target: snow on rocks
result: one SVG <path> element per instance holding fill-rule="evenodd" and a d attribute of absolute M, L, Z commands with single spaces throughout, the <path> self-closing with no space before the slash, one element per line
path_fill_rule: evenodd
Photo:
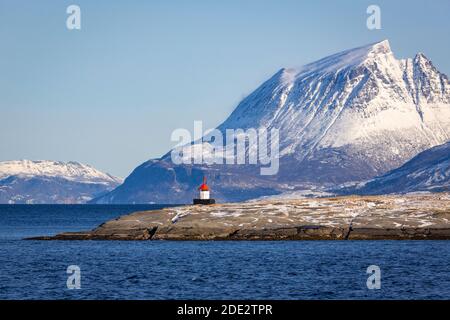
<path fill-rule="evenodd" d="M 107 222 L 91 232 L 61 234 L 51 239 L 123 239 L 146 240 L 150 239 L 183 240 L 230 240 L 331 239 L 335 240 L 354 239 L 450 239 L 450 201 L 446 194 L 416 194 L 416 195 L 364 196 L 354 196 L 312 199 L 301 199 L 281 201 L 269 200 L 258 202 L 256 207 L 254 202 L 230 203 L 207 206 L 187 206 L 175 208 L 168 208 L 156 211 L 140 212 Z M 320 206 L 310 206 L 311 201 L 320 203 Z"/>

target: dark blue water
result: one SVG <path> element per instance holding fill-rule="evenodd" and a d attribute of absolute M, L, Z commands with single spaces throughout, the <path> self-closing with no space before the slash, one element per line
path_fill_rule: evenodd
<path fill-rule="evenodd" d="M 450 299 L 450 242 L 442 241 L 324 241 L 235 242 L 109 241 L 26 241 L 21 238 L 42 235 L 50 235 L 65 231 L 74 231 L 90 229 L 109 219 L 138 210 L 158 208 L 152 205 L 144 206 L 0 206 L 0 299 L 433 299 Z M 369 265 L 378 265 L 381 269 L 381 290 L 369 290 L 366 285 L 367 277 L 366 270 Z M 67 290 L 67 269 L 68 265 L 78 265 L 81 270 L 81 290 Z"/>

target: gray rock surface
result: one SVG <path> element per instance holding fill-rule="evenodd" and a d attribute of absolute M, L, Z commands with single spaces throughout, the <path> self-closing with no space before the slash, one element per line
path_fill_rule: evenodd
<path fill-rule="evenodd" d="M 182 206 L 153 211 L 138 212 L 109 221 L 91 231 L 63 233 L 52 237 L 39 237 L 33 239 L 42 240 L 346 240 L 381 239 L 450 239 L 450 193 L 445 193 L 432 194 L 397 195 L 381 196 L 351 196 L 330 198 L 275 200 L 269 200 L 201 206 Z"/>

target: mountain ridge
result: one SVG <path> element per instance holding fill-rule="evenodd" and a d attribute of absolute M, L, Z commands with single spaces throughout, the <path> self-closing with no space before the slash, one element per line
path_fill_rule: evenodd
<path fill-rule="evenodd" d="M 341 194 L 388 194 L 393 193 L 430 192 L 448 192 L 450 189 L 450 142 L 423 151 L 400 167 L 393 170 L 381 176 L 359 184 L 355 186 L 343 188 L 336 191 Z"/>
<path fill-rule="evenodd" d="M 101 182 L 99 181 L 108 182 L 122 183 L 123 179 L 102 172 L 89 165 L 84 164 L 74 161 L 65 162 L 61 161 L 41 160 L 28 160 L 24 159 L 20 160 L 0 161 L 0 179 L 13 175 L 24 176 L 46 176 L 53 177 L 58 176 L 66 178 L 66 179 L 81 182 L 88 182 L 90 181 Z"/>

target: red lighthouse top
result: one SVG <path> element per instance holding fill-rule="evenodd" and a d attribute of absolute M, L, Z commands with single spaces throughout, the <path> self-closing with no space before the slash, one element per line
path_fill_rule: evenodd
<path fill-rule="evenodd" d="M 206 183 L 206 177 L 203 177 L 203 181 L 202 185 L 198 188 L 200 191 L 209 191 L 209 188 Z"/>

